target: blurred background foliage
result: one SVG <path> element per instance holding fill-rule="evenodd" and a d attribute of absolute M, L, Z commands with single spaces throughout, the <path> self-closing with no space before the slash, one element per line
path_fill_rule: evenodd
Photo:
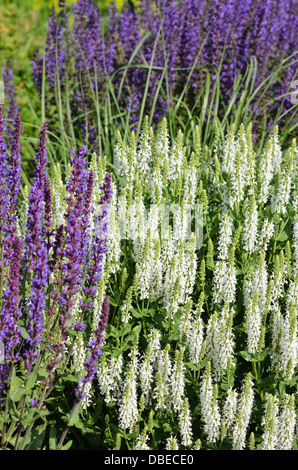
<path fill-rule="evenodd" d="M 34 54 L 38 48 L 45 45 L 47 33 L 49 15 L 52 7 L 58 8 L 58 0 L 0 0 L 0 81 L 2 78 L 2 68 L 6 63 L 8 59 L 11 59 L 11 66 L 14 71 L 16 91 L 18 103 L 22 109 L 22 117 L 25 122 L 32 120 L 32 110 L 38 113 L 40 105 L 40 101 L 37 95 L 33 80 L 31 63 Z M 97 4 L 101 6 L 103 13 L 106 11 L 111 0 L 100 0 Z M 123 0 L 115 0 L 120 9 L 124 2 Z M 69 4 L 76 3 L 77 0 L 65 0 Z M 139 3 L 134 0 L 133 3 Z"/>
<path fill-rule="evenodd" d="M 14 83 L 16 92 L 17 102 L 22 114 L 22 121 L 23 133 L 22 142 L 25 168 L 26 166 L 26 161 L 30 161 L 37 143 L 40 130 L 40 122 L 41 102 L 34 83 L 32 71 L 32 61 L 34 53 L 45 45 L 47 36 L 48 24 L 49 15 L 53 6 L 58 7 L 58 0 L 0 0 L 0 80 L 3 80 L 3 68 L 10 59 L 10 66 L 14 72 Z M 111 0 L 98 1 L 104 15 Z M 123 0 L 115 0 L 120 9 L 123 4 Z M 65 0 L 70 5 L 78 0 Z"/>

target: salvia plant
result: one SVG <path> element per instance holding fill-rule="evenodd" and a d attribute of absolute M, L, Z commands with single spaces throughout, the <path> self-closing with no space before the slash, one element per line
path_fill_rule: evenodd
<path fill-rule="evenodd" d="M 219 137 L 215 151 L 201 145 L 200 130 L 196 128 L 192 153 L 183 144 L 183 134 L 179 132 L 174 140 L 170 139 L 166 119 L 162 121 L 156 133 L 145 118 L 138 143 L 133 131 L 126 141 L 119 132 L 115 149 L 115 172 L 118 182 L 114 185 L 108 248 L 110 267 L 109 294 L 114 310 L 112 323 L 108 325 L 106 342 L 99 360 L 98 386 L 94 382 L 90 391 L 90 405 L 95 407 L 99 397 L 105 399 L 109 426 L 106 441 L 107 448 L 152 449 L 293 449 L 297 447 L 296 437 L 297 339 L 296 260 L 297 164 L 298 152 L 296 140 L 282 153 L 278 128 L 274 129 L 258 159 L 254 149 L 251 127 L 240 126 L 239 131 L 232 125 L 224 139 Z M 167 207 L 171 207 L 172 215 L 164 219 Z"/>
<path fill-rule="evenodd" d="M 185 146 L 182 131 L 171 139 L 166 118 L 153 130 L 147 117 L 142 121 L 139 139 L 133 130 L 125 137 L 120 129 L 115 140 L 113 174 L 107 172 L 108 160 L 93 153 L 88 159 L 86 146 L 72 152 L 65 179 L 58 163 L 49 178 L 46 170 L 45 123 L 41 130 L 36 169 L 31 189 L 20 189 L 19 115 L 16 121 L 12 147 L 6 150 L 1 114 L 1 286 L 2 292 L 1 335 L 6 357 L 1 369 L 1 409 L 2 447 L 27 449 L 190 450 L 289 450 L 297 448 L 297 356 L 298 150 L 295 138 L 285 150 L 281 150 L 279 130 L 276 126 L 258 156 L 252 137 L 252 126 L 231 126 L 224 137 L 217 131 L 216 146 L 211 149 L 203 145 L 199 127 L 195 128 L 192 150 Z"/>
<path fill-rule="evenodd" d="M 99 6 L 92 0 L 80 0 L 70 8 L 61 0 L 57 11 L 53 8 L 48 24 L 48 35 L 45 49 L 37 52 L 33 60 L 33 72 L 36 86 L 44 100 L 48 117 L 56 110 L 53 122 L 58 121 L 63 135 L 67 134 L 71 138 L 74 133 L 78 133 L 97 150 L 112 137 L 108 129 L 115 120 L 121 125 L 140 130 L 138 126 L 147 113 L 155 124 L 170 111 L 174 121 L 176 116 L 179 122 L 196 115 L 205 126 L 216 116 L 224 120 L 236 105 L 236 120 L 248 115 L 254 122 L 254 132 L 275 125 L 278 119 L 280 126 L 287 122 L 290 127 L 295 125 L 297 114 L 291 100 L 291 85 L 295 80 L 297 68 L 298 11 L 296 0 L 211 0 L 163 0 L 135 2 L 126 2 L 120 11 L 114 2 L 109 7 L 108 15 L 102 13 Z M 211 112 L 204 113 L 208 103 Z"/>
<path fill-rule="evenodd" d="M 0 366 L 0 401 L 1 449 L 38 449 L 46 436 L 51 442 L 50 447 L 64 448 L 69 428 L 73 425 L 88 394 L 89 387 L 97 372 L 97 362 L 100 355 L 110 308 L 108 295 L 99 299 L 98 292 L 105 265 L 110 202 L 112 197 L 111 184 L 111 174 L 94 174 L 86 159 L 87 148 L 81 147 L 77 154 L 73 148 L 67 183 L 58 186 L 51 182 L 47 173 L 46 124 L 42 126 L 36 158 L 36 167 L 31 188 L 25 188 L 23 199 L 20 192 L 21 174 L 20 140 L 21 128 L 20 114 L 16 116 L 11 146 L 6 148 L 4 112 L 0 106 L 0 160 L 1 175 L 0 190 L 1 204 L 0 257 L 1 263 L 0 286 L 1 295 L 0 338 L 3 355 Z M 62 390 L 65 390 L 66 408 L 59 407 L 60 426 L 56 426 L 50 415 L 56 406 L 55 401 Z M 55 432 L 61 427 L 60 436 Z"/>

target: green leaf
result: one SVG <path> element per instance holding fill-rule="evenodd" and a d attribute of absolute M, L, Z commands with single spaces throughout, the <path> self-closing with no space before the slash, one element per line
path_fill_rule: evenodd
<path fill-rule="evenodd" d="M 9 400 L 9 415 L 12 420 L 17 421 L 19 420 L 21 415 L 20 411 L 18 411 L 14 402 L 10 399 Z"/>
<path fill-rule="evenodd" d="M 268 355 L 270 351 L 269 347 L 265 348 L 267 349 L 263 349 L 265 350 L 260 354 L 258 359 L 260 360 L 258 361 L 263 361 L 267 355 Z"/>
<path fill-rule="evenodd" d="M 116 306 L 116 307 L 120 305 L 119 302 L 118 302 L 114 299 L 111 297 L 110 299 L 110 303 L 112 306 Z"/>
<path fill-rule="evenodd" d="M 185 365 L 190 369 L 196 371 L 200 369 L 200 367 L 199 366 L 195 364 L 190 362 L 186 362 Z"/>
<path fill-rule="evenodd" d="M 172 425 L 171 427 L 170 423 L 166 422 L 167 423 L 163 423 L 163 431 L 167 434 L 171 434 L 172 432 Z"/>
<path fill-rule="evenodd" d="M 53 425 L 50 427 L 49 436 L 49 446 L 50 450 L 56 450 L 57 448 L 56 434 L 56 430 L 55 425 Z"/>
<path fill-rule="evenodd" d="M 277 241 L 279 241 L 283 242 L 287 240 L 288 240 L 289 236 L 286 231 L 283 231 L 281 235 L 277 238 Z"/>
<path fill-rule="evenodd" d="M 108 326 L 107 324 L 106 333 L 107 331 L 107 336 L 111 336 L 117 338 L 119 336 L 119 332 L 114 326 L 109 324 Z"/>
<path fill-rule="evenodd" d="M 79 332 L 76 331 L 72 329 L 69 329 L 68 332 L 71 336 L 75 336 L 75 337 L 79 335 Z"/>
<path fill-rule="evenodd" d="M 132 315 L 136 318 L 142 318 L 142 314 L 141 313 L 140 314 L 138 310 L 134 309 L 131 310 Z"/>
<path fill-rule="evenodd" d="M 69 426 L 73 426 L 77 425 L 80 419 L 80 416 L 81 406 L 77 406 L 77 407 L 74 412 L 70 419 L 69 418 L 68 424 Z"/>
<path fill-rule="evenodd" d="M 26 390 L 24 386 L 23 381 L 17 377 L 16 377 L 13 384 L 11 384 L 10 393 L 10 398 L 13 402 L 17 402 L 26 394 Z"/>
<path fill-rule="evenodd" d="M 205 357 L 200 363 L 198 367 L 198 369 L 200 369 L 204 368 L 207 363 L 209 359 L 210 358 L 206 355 Z"/>
<path fill-rule="evenodd" d="M 256 358 L 253 354 L 249 353 L 246 351 L 241 351 L 237 354 L 239 355 L 245 359 L 247 361 L 254 362 L 258 362 L 258 358 L 257 360 Z"/>
<path fill-rule="evenodd" d="M 27 389 L 31 390 L 34 386 L 36 383 L 38 371 L 37 370 L 33 370 L 30 374 L 27 380 L 26 385 L 26 389 Z"/>
<path fill-rule="evenodd" d="M 21 336 L 25 339 L 29 337 L 29 334 L 25 328 L 20 326 L 20 328 L 19 326 L 21 332 Z"/>
<path fill-rule="evenodd" d="M 32 408 L 30 410 L 24 417 L 21 421 L 21 424 L 24 426 L 30 426 L 33 420 L 35 414 L 35 410 L 36 409 Z"/>
<path fill-rule="evenodd" d="M 71 439 L 69 442 L 68 442 L 63 446 L 62 446 L 60 450 L 66 450 L 70 449 L 71 446 L 73 442 Z"/>
<path fill-rule="evenodd" d="M 78 374 L 71 375 L 73 374 L 66 374 L 68 373 L 61 375 L 61 379 L 64 381 L 77 382 L 80 380 L 80 375 Z"/>
<path fill-rule="evenodd" d="M 46 423 L 42 425 L 37 427 L 32 430 L 31 435 L 31 442 L 29 443 L 25 446 L 25 450 L 40 450 L 42 446 L 45 437 L 46 429 Z"/>

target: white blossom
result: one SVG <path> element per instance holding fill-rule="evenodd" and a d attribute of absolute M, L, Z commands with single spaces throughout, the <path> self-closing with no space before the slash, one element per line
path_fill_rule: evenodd
<path fill-rule="evenodd" d="M 243 384 L 242 391 L 237 404 L 237 412 L 236 421 L 233 430 L 232 438 L 233 446 L 233 450 L 241 450 L 245 448 L 246 444 L 246 436 L 249 423 L 251 417 L 253 404 L 254 400 L 254 395 L 252 378 L 250 373 L 248 373 Z"/>
<path fill-rule="evenodd" d="M 265 401 L 265 409 L 261 424 L 263 428 L 262 441 L 261 445 L 263 450 L 275 450 L 276 448 L 278 433 L 278 413 L 279 411 L 278 406 L 278 402 L 277 397 L 270 394 L 266 394 Z"/>
<path fill-rule="evenodd" d="M 277 450 L 291 450 L 293 446 L 295 436 L 296 426 L 296 421 L 297 419 L 295 407 L 295 396 L 293 395 L 286 394 L 284 401 L 281 407 L 280 413 L 278 419 L 278 433 L 276 447 Z"/>
<path fill-rule="evenodd" d="M 192 427 L 191 416 L 187 398 L 185 398 L 182 410 L 180 410 L 178 419 L 181 438 L 181 444 L 185 446 L 190 446 L 192 442 L 192 438 L 193 434 L 192 431 Z"/>
<path fill-rule="evenodd" d="M 220 434 L 221 418 L 217 395 L 217 386 L 212 384 L 212 380 L 210 367 L 210 363 L 206 367 L 200 391 L 200 395 L 201 411 L 202 417 L 204 421 L 204 429 L 207 434 L 207 438 L 209 442 L 216 442 L 219 438 Z"/>

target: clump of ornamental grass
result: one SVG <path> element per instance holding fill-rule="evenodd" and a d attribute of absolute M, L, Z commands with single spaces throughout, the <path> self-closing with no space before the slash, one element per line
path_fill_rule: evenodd
<path fill-rule="evenodd" d="M 77 153 L 72 149 L 67 183 L 58 188 L 51 182 L 47 173 L 46 124 L 42 126 L 36 158 L 36 166 L 31 188 L 25 188 L 21 198 L 21 161 L 20 148 L 21 118 L 17 113 L 9 149 L 6 145 L 4 116 L 1 105 L 0 110 L 0 327 L 0 338 L 3 356 L 0 366 L 0 403 L 1 449 L 36 449 L 42 447 L 44 441 L 49 439 L 50 426 L 47 420 L 51 421 L 51 446 L 62 448 L 69 428 L 77 417 L 88 394 L 88 389 L 97 371 L 97 362 L 100 355 L 110 307 L 107 295 L 98 302 L 97 293 L 105 263 L 111 195 L 111 174 L 101 175 L 94 175 L 92 168 L 88 168 L 86 147 L 81 147 Z M 50 418 L 55 408 L 55 401 L 61 390 L 65 391 L 68 405 L 59 409 L 57 420 Z"/>

